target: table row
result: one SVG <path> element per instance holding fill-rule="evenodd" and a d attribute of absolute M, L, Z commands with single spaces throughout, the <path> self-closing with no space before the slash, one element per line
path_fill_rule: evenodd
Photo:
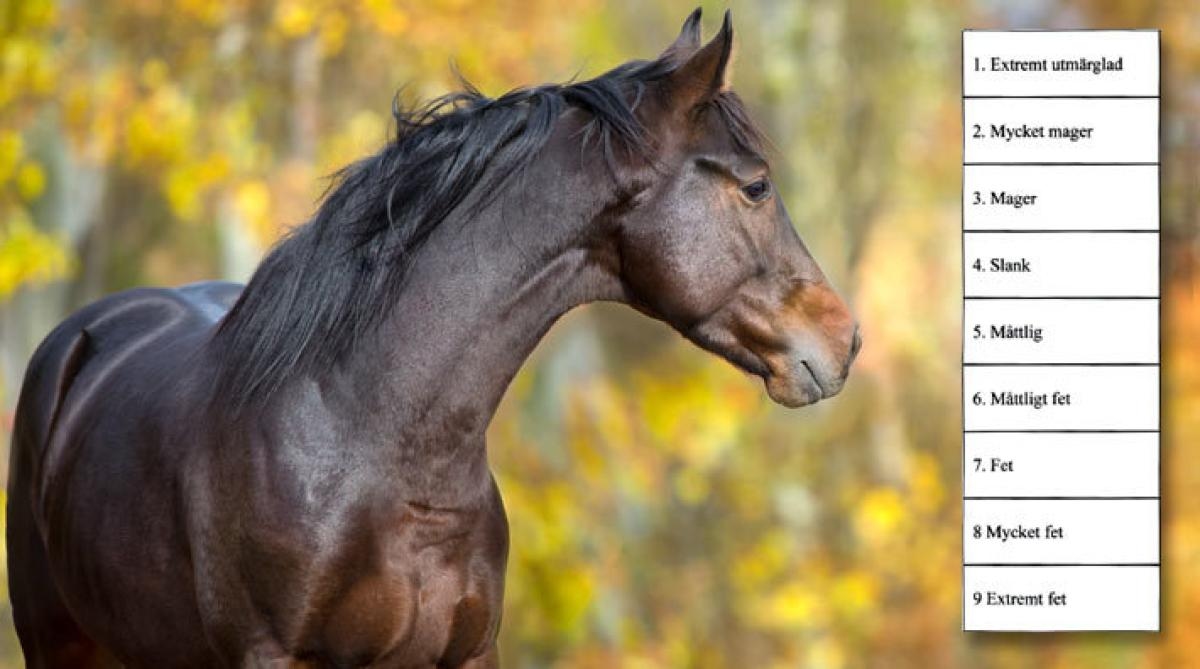
<path fill-rule="evenodd" d="M 1016 31 L 966 30 L 963 35 L 963 93 L 965 97 L 980 96 L 1157 96 L 1159 92 L 1159 66 L 1160 34 L 1158 30 Z"/>
<path fill-rule="evenodd" d="M 1160 166 L 1153 165 L 969 165 L 964 167 L 963 200 L 963 224 L 965 230 L 1157 230 L 1159 219 L 1159 188 Z"/>
<path fill-rule="evenodd" d="M 1153 299 L 1019 299 L 967 299 L 964 304 L 964 328 L 963 359 L 965 364 L 1025 364 L 1054 363 L 1151 364 L 1159 362 L 1159 300 Z"/>
<path fill-rule="evenodd" d="M 1103 433 L 1087 432 L 1049 433 L 992 432 L 964 434 L 964 462 L 963 493 L 966 498 L 1003 497 L 1007 498 L 1072 497 L 1114 498 L 1159 496 L 1160 436 L 1157 432 Z"/>
<path fill-rule="evenodd" d="M 964 164 L 1001 163 L 1007 164 L 1040 163 L 1064 164 L 1079 163 L 1132 163 L 1153 164 L 1159 161 L 1159 100 L 1155 98 L 1115 99 L 964 99 Z"/>
<path fill-rule="evenodd" d="M 964 416 L 964 431 L 1159 431 L 1159 366 L 1052 366 L 1020 365 L 1016 366 L 965 366 L 963 370 Z"/>
<path fill-rule="evenodd" d="M 1045 233 L 979 232 L 965 231 L 963 237 L 964 283 L 965 297 L 1155 297 L 1159 295 L 1159 232 L 1067 232 Z"/>
<path fill-rule="evenodd" d="M 1159 589 L 1160 569 L 1156 566 L 1051 566 L 1029 567 L 997 566 L 981 567 L 967 565 L 964 569 L 964 631 L 1071 631 L 1080 630 L 1153 631 L 1159 629 L 1160 593 Z"/>
<path fill-rule="evenodd" d="M 1126 564 L 1157 564 L 1159 560 L 1159 499 L 1041 499 L 1037 500 L 967 499 L 964 503 L 964 564 L 969 565 L 1008 564 L 1076 564 L 1099 565 Z"/>

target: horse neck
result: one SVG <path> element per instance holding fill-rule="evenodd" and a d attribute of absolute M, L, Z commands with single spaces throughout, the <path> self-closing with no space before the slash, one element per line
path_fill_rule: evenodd
<path fill-rule="evenodd" d="M 437 228 L 413 261 L 404 292 L 381 326 L 320 383 L 323 405 L 351 420 L 362 442 L 385 458 L 405 463 L 396 473 L 413 479 L 401 483 L 428 496 L 427 503 L 454 504 L 464 478 L 477 482 L 488 477 L 483 435 L 511 379 L 555 320 L 573 307 L 592 300 L 621 300 L 620 282 L 615 278 L 615 249 L 597 221 L 612 195 L 607 179 L 559 170 L 550 159 L 537 164 L 510 186 L 511 190 L 475 216 L 448 219 Z"/>

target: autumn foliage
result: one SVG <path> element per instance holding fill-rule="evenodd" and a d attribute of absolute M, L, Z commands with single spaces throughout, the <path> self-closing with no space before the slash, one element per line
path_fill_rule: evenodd
<path fill-rule="evenodd" d="M 870 2 L 732 2 L 740 42 L 733 83 L 775 142 L 775 180 L 808 247 L 855 306 L 866 343 L 845 391 L 833 400 L 796 412 L 773 407 L 758 383 L 629 310 L 599 305 L 573 312 L 553 330 L 512 386 L 490 431 L 490 454 L 513 526 L 501 652 L 511 667 L 1185 667 L 1200 662 L 1200 303 L 1195 274 L 1200 255 L 1200 29 L 1193 6 L 1113 0 L 1025 3 L 1020 11 L 992 2 L 909 0 Z M 654 56 L 693 6 L 682 2 L 394 0 L 133 0 L 122 2 L 6 0 L 0 8 L 0 443 L 7 445 L 16 391 L 32 347 L 69 311 L 105 293 L 143 284 L 172 285 L 207 278 L 245 279 L 269 244 L 312 212 L 329 173 L 387 140 L 392 98 L 425 99 L 457 87 L 456 70 L 489 94 L 518 85 L 595 74 L 629 58 Z M 1157 27 L 1163 29 L 1164 632 L 1157 635 L 965 635 L 961 631 L 960 199 L 960 30 L 964 27 Z M 22 665 L 10 622 L 0 624 L 0 666 Z"/>

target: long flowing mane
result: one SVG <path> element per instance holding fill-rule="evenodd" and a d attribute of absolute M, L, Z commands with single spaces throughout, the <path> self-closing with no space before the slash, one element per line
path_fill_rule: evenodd
<path fill-rule="evenodd" d="M 670 74 L 678 65 L 668 57 L 650 61 L 632 61 L 591 80 L 517 89 L 492 100 L 464 81 L 464 89 L 408 110 L 394 104 L 396 135 L 380 152 L 341 169 L 314 217 L 285 236 L 262 261 L 234 306 L 218 326 L 212 343 L 220 348 L 217 393 L 238 409 L 265 401 L 289 379 L 336 362 L 370 329 L 376 326 L 398 300 L 412 258 L 433 230 L 477 190 L 480 194 L 470 206 L 483 206 L 528 166 L 548 140 L 562 111 L 573 106 L 591 115 L 578 141 L 601 151 L 612 172 L 618 152 L 652 161 L 654 145 L 634 113 L 647 85 Z M 735 93 L 724 91 L 707 104 L 724 120 L 735 142 L 761 156 L 762 139 Z"/>

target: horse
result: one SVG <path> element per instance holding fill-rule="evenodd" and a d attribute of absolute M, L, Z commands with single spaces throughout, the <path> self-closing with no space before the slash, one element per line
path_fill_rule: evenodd
<path fill-rule="evenodd" d="M 764 382 L 770 398 L 792 408 L 838 394 L 861 342 L 856 321 L 802 243 L 771 180 L 766 142 L 729 83 L 733 30 L 728 11 L 718 34 L 704 44 L 696 9 L 672 44 L 655 59 L 631 61 L 593 79 L 523 88 L 490 99 L 472 87 L 411 108 L 394 105 L 397 132 L 378 153 L 344 168 L 308 222 L 294 229 L 268 253 L 245 286 L 222 282 L 122 291 L 84 307 L 55 327 L 32 356 L 18 399 L 8 485 L 8 566 L 15 627 L 30 667 L 495 667 L 509 537 L 505 511 L 487 460 L 485 430 L 514 374 L 555 320 L 575 306 L 600 300 L 627 304 Z"/>

